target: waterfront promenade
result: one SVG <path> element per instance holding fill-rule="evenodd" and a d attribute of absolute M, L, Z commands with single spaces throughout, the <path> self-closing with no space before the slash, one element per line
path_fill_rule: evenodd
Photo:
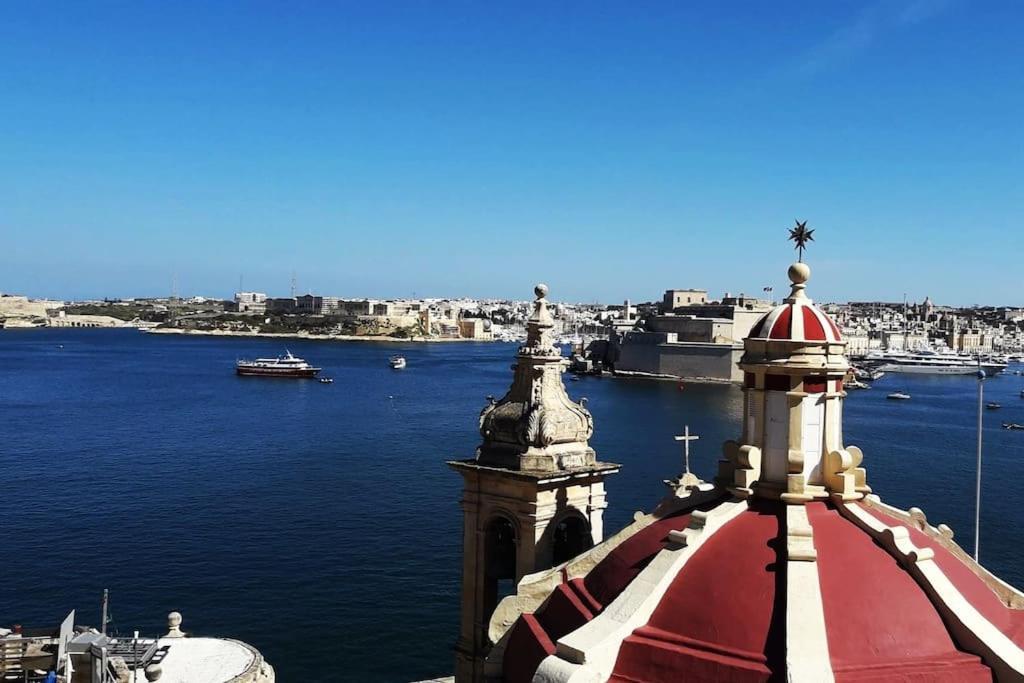
<path fill-rule="evenodd" d="M 404 338 L 386 335 L 351 335 L 337 334 L 289 333 L 248 332 L 229 330 L 199 330 L 176 328 L 153 328 L 145 331 L 146 334 L 159 334 L 195 336 L 225 337 L 311 340 L 316 341 L 340 341 L 400 343 L 434 343 L 467 342 L 479 343 L 492 340 L 480 340 L 458 337 L 433 337 L 419 336 Z"/>

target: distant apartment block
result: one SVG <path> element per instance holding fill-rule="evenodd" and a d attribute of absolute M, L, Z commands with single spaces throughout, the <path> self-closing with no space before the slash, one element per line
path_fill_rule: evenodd
<path fill-rule="evenodd" d="M 266 312 L 274 314 L 294 314 L 297 310 L 297 301 L 295 297 L 279 297 L 277 298 L 268 298 L 266 301 Z"/>
<path fill-rule="evenodd" d="M 993 333 L 981 329 L 961 328 L 951 333 L 948 338 L 947 343 L 953 350 L 963 353 L 990 353 L 993 349 Z"/>
<path fill-rule="evenodd" d="M 253 292 L 236 292 L 234 296 L 232 310 L 241 313 L 262 314 L 266 312 L 267 306 L 267 296 L 265 293 Z"/>
<path fill-rule="evenodd" d="M 703 304 L 707 302 L 707 290 L 699 289 L 669 289 L 665 291 L 663 299 L 662 311 L 669 314 L 678 308 L 698 304 Z"/>
<path fill-rule="evenodd" d="M 339 297 L 321 296 L 307 294 L 296 297 L 296 312 L 300 314 L 313 315 L 330 315 L 338 313 L 341 300 Z"/>
<path fill-rule="evenodd" d="M 489 340 L 493 339 L 492 324 L 490 320 L 478 318 L 463 318 L 458 321 L 458 330 L 460 338 L 483 340 Z"/>

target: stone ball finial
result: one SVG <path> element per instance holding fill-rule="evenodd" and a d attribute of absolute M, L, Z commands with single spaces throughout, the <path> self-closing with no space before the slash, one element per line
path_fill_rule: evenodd
<path fill-rule="evenodd" d="M 538 299 L 544 298 L 547 296 L 549 289 L 547 285 L 543 283 L 538 283 L 534 288 L 535 294 Z"/>
<path fill-rule="evenodd" d="M 807 263 L 799 262 L 791 265 L 788 270 L 788 276 L 791 282 L 795 285 L 801 285 L 806 283 L 810 279 L 811 270 Z"/>
<path fill-rule="evenodd" d="M 168 614 L 168 632 L 165 637 L 172 638 L 179 638 L 184 636 L 184 634 L 180 629 L 183 618 L 179 612 L 175 611 Z"/>
<path fill-rule="evenodd" d="M 163 672 L 162 667 L 158 664 L 151 664 L 145 667 L 144 672 L 147 681 L 158 681 L 162 676 Z"/>

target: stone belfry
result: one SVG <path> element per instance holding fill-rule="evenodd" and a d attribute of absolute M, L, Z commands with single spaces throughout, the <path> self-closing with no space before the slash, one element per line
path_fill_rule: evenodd
<path fill-rule="evenodd" d="M 525 344 L 518 349 L 512 386 L 498 402 L 491 398 L 480 414 L 480 430 L 483 440 L 474 459 L 448 462 L 463 476 L 464 545 L 460 635 L 456 648 L 456 679 L 459 683 L 485 680 L 485 659 L 500 631 L 491 629 L 490 620 L 501 597 L 513 594 L 522 576 L 561 564 L 603 540 L 604 478 L 618 471 L 619 465 L 598 462 L 594 450 L 587 444 L 593 430 L 593 419 L 583 402 L 575 403 L 567 394 L 561 377 L 567 363 L 553 342 L 554 323 L 548 309 L 546 285 L 535 286 L 536 298 Z"/>

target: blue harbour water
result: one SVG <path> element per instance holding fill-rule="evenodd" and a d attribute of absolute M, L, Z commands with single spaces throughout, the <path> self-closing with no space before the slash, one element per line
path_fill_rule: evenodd
<path fill-rule="evenodd" d="M 0 624 L 56 625 L 70 607 L 79 609 L 78 623 L 98 623 L 102 589 L 110 587 L 115 628 L 155 633 L 164 629 L 167 611 L 182 611 L 187 632 L 237 637 L 258 646 L 285 681 L 410 681 L 451 672 L 457 624 L 461 529 L 459 476 L 445 467 L 444 460 L 471 457 L 478 442 L 477 416 L 488 394 L 500 395 L 508 386 L 515 347 L 507 344 L 399 344 L 287 341 L 292 352 L 323 367 L 335 384 L 235 377 L 235 358 L 280 354 L 283 340 L 147 335 L 121 330 L 6 330 L 0 338 Z M 948 522 L 967 551 L 973 548 L 976 381 L 969 377 L 889 377 L 870 390 L 850 394 L 845 413 L 846 442 L 863 447 L 869 484 L 891 504 L 923 507 L 932 523 Z M 610 481 L 606 529 L 617 530 L 639 509 L 650 509 L 664 492 L 661 480 L 679 473 L 682 455 L 672 439 L 686 424 L 701 437 L 692 454 L 694 470 L 706 478 L 714 475 L 721 442 L 738 434 L 741 391 L 735 387 L 597 378 L 566 382 L 571 395 L 587 397 L 597 425 L 592 443 L 602 459 L 625 465 Z M 985 413 L 985 469 L 981 561 L 1011 583 L 1024 586 L 1024 558 L 1017 540 L 1024 518 L 1017 497 L 1024 468 L 1024 433 L 1000 429 L 1001 421 L 1024 422 L 1023 377 L 1008 374 L 985 383 L 986 399 L 1002 402 L 1003 409 Z M 408 370 L 391 371 L 386 358 L 399 351 L 408 357 Z M 912 394 L 910 402 L 886 401 L 885 394 L 900 388 Z"/>

